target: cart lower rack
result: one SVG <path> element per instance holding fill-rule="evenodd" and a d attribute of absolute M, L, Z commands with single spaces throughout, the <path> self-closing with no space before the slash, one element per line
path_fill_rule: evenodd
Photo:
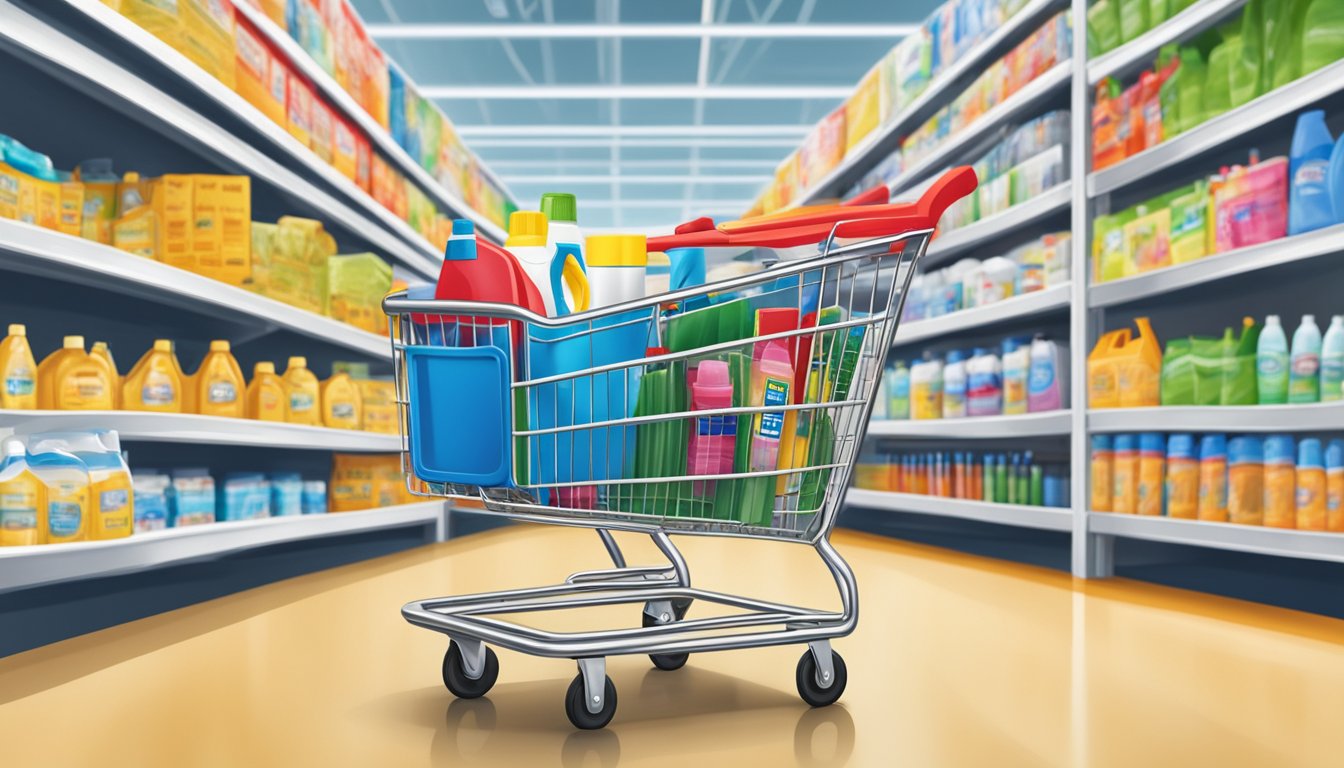
<path fill-rule="evenodd" d="M 484 696 L 496 681 L 499 663 L 491 645 L 539 656 L 574 659 L 580 668 L 565 697 L 566 714 L 577 728 L 602 728 L 615 715 L 616 691 L 604 668 L 607 655 L 648 654 L 659 669 L 678 670 L 692 653 L 806 643 L 795 674 L 799 695 L 811 706 L 829 705 L 844 692 L 848 673 L 829 640 L 849 634 L 857 624 L 857 588 L 852 571 L 828 541 L 866 430 L 872 403 L 911 278 L 944 209 L 975 189 L 974 172 L 962 167 L 949 172 L 915 203 L 826 206 L 713 227 L 706 219 L 679 227 L 676 235 L 648 240 L 650 252 L 680 247 L 729 248 L 762 261 L 762 270 L 700 287 L 551 319 L 509 305 L 395 296 L 387 297 L 403 431 L 403 463 L 412 493 L 481 501 L 485 512 L 525 522 L 596 528 L 615 567 L 574 573 L 557 585 L 414 601 L 401 609 L 407 621 L 451 638 L 442 668 L 444 684 L 459 698 Z M 840 610 L 820 610 L 696 588 L 672 535 L 731 536 L 807 544 L 815 548 L 837 585 Z M 628 604 L 642 606 L 640 626 L 565 633 L 540 630 L 509 619 L 515 614 Z M 657 566 L 629 566 L 611 531 L 648 534 L 669 563 Z M 687 616 L 695 603 L 717 605 L 726 615 Z M 784 254 L 760 260 L 765 248 Z"/>

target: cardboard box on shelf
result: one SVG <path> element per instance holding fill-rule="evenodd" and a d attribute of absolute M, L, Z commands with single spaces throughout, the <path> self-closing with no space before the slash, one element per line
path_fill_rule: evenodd
<path fill-rule="evenodd" d="M 246 100 L 277 124 L 283 126 L 287 125 L 286 106 L 288 67 L 282 56 L 275 51 L 259 31 L 244 17 L 239 15 L 235 29 L 235 90 Z"/>
<path fill-rule="evenodd" d="M 310 145 L 313 119 L 314 91 L 305 79 L 291 71 L 287 73 L 286 106 L 286 126 L 291 133 L 305 145 Z"/>

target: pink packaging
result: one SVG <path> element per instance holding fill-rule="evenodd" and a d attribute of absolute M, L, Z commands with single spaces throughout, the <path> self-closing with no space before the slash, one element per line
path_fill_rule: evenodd
<path fill-rule="evenodd" d="M 690 434 L 688 456 L 688 473 L 695 475 L 729 474 L 733 472 L 737 422 L 737 416 L 714 415 L 694 418 Z M 723 409 L 732 407 L 733 389 L 727 361 L 705 360 L 698 365 L 694 381 L 690 384 L 691 410 Z M 694 494 L 705 495 L 713 493 L 715 482 L 695 482 L 693 488 Z"/>
<path fill-rule="evenodd" d="M 1215 219 L 1219 224 L 1216 229 L 1216 250 L 1220 252 L 1253 245 L 1285 237 L 1287 232 L 1288 192 L 1288 158 L 1282 156 L 1263 161 L 1248 168 L 1234 168 L 1215 201 Z"/>

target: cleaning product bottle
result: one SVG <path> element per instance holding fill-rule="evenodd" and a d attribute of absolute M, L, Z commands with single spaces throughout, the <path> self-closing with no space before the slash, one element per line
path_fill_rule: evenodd
<path fill-rule="evenodd" d="M 912 418 L 916 420 L 941 419 L 944 391 L 943 362 L 933 357 L 931 352 L 926 351 L 922 360 L 914 365 L 910 371 L 911 396 L 910 394 Z"/>
<path fill-rule="evenodd" d="M 112 228 L 116 218 L 118 201 L 117 189 L 120 177 L 113 172 L 112 160 L 108 157 L 82 161 L 76 168 L 76 179 L 83 185 L 83 195 L 81 225 L 81 237 L 107 245 L 112 244 Z"/>
<path fill-rule="evenodd" d="M 1269 436 L 1264 443 L 1264 485 L 1263 526 L 1292 529 L 1296 527 L 1296 481 L 1295 464 L 1296 452 L 1294 440 L 1289 436 Z"/>
<path fill-rule="evenodd" d="M 1325 453 L 1326 487 L 1326 529 L 1333 532 L 1344 532 L 1344 440 L 1334 439 L 1329 443 Z"/>
<path fill-rule="evenodd" d="M 568 246 L 568 252 L 576 257 L 581 268 L 586 268 L 583 252 L 584 237 L 577 223 L 577 203 L 576 196 L 569 193 L 549 192 L 543 194 L 540 199 L 540 209 L 548 221 L 547 234 L 548 244 L 553 248 Z"/>
<path fill-rule="evenodd" d="M 1344 336 L 1344 315 L 1334 315 L 1323 339 L 1320 361 L 1320 398 L 1322 402 L 1336 401 L 1344 397 Z"/>
<path fill-rule="evenodd" d="M 8 335 L 0 345 L 0 376 L 3 380 L 3 389 L 0 389 L 0 408 L 29 410 L 38 408 L 37 379 L 37 365 L 32 354 L 26 335 L 26 326 L 22 324 L 9 324 Z"/>
<path fill-rule="evenodd" d="M 1165 491 L 1167 516 L 1180 519 L 1196 519 L 1198 515 L 1199 483 L 1199 467 L 1196 454 L 1194 436 L 1186 432 L 1169 435 L 1168 445 L 1166 486 Z"/>
<path fill-rule="evenodd" d="M 1160 516 L 1163 512 L 1166 446 L 1164 434 L 1159 433 L 1142 433 L 1139 439 L 1138 477 L 1136 507 L 1137 515 Z"/>
<path fill-rule="evenodd" d="M 792 367 L 787 344 L 780 340 L 766 342 L 759 359 L 753 361 L 751 373 L 751 406 L 783 406 L 789 402 L 789 391 L 794 372 Z M 784 420 L 784 412 L 757 413 L 753 420 L 749 463 L 750 471 L 770 471 L 777 468 L 780 438 Z"/>
<path fill-rule="evenodd" d="M 1119 513 L 1134 514 L 1137 509 L 1138 461 L 1136 436 L 1131 434 L 1122 434 L 1115 437 L 1114 442 L 1112 511 Z"/>
<path fill-rule="evenodd" d="M 343 429 L 360 429 L 362 425 L 362 404 L 359 390 L 348 373 L 333 370 L 332 376 L 321 384 L 321 417 L 324 426 Z"/>
<path fill-rule="evenodd" d="M 58 432 L 33 435 L 29 441 L 35 453 L 52 452 L 72 454 L 82 462 L 88 474 L 88 500 L 85 532 L 87 540 L 100 540 L 122 538 L 132 534 L 134 519 L 134 506 L 131 474 L 121 454 L 119 438 L 115 431 L 100 430 L 93 432 Z"/>
<path fill-rule="evenodd" d="M 1320 439 L 1307 438 L 1300 441 L 1296 474 L 1296 528 L 1300 530 L 1324 531 L 1326 527 L 1327 498 L 1326 475 Z"/>
<path fill-rule="evenodd" d="M 703 248 L 693 247 L 669 249 L 666 253 L 670 262 L 670 279 L 669 290 L 676 291 L 702 285 L 706 282 L 706 256 Z"/>
<path fill-rule="evenodd" d="M 1322 348 L 1322 337 L 1313 315 L 1303 315 L 1301 324 L 1293 335 L 1288 393 L 1288 402 L 1295 404 L 1320 402 L 1320 359 Z"/>
<path fill-rule="evenodd" d="M 286 393 L 286 415 L 285 420 L 291 423 L 321 426 L 319 402 L 319 384 L 316 377 L 307 367 L 306 356 L 290 356 L 283 377 Z"/>
<path fill-rule="evenodd" d="M 575 252 L 566 249 L 556 250 L 547 245 L 548 224 L 545 214 L 535 211 L 515 211 L 510 216 L 508 237 L 503 245 L 517 260 L 542 297 L 547 315 L 552 317 L 584 311 L 589 307 L 588 282 L 583 268 Z"/>
<path fill-rule="evenodd" d="M 1299 114 L 1290 151 L 1289 235 L 1295 235 L 1331 225 L 1335 219 L 1330 197 L 1329 167 L 1334 141 L 1326 124 L 1324 110 L 1312 110 Z"/>
<path fill-rule="evenodd" d="M 960 418 L 968 415 L 967 406 L 967 376 L 966 365 L 962 351 L 954 350 L 947 353 L 943 369 L 943 385 L 942 418 Z"/>
<path fill-rule="evenodd" d="M 28 453 L 27 462 L 34 475 L 44 484 L 40 496 L 45 499 L 47 526 L 46 539 L 49 544 L 85 541 L 89 536 L 90 483 L 87 468 L 79 458 L 67 451 L 49 447 L 40 450 L 34 449 Z"/>
<path fill-rule="evenodd" d="M 120 409 L 122 401 L 122 381 L 107 341 L 95 341 L 89 352 L 90 356 L 103 360 L 112 373 L 114 407 Z"/>
<path fill-rule="evenodd" d="M 890 400 L 888 406 L 888 418 L 893 419 L 909 419 L 911 414 L 911 377 L 910 370 L 904 360 L 897 360 L 893 369 L 889 370 L 891 377 L 888 392 Z"/>
<path fill-rule="evenodd" d="M 1328 179 L 1334 223 L 1339 224 L 1344 223 L 1344 133 L 1342 133 L 1332 151 L 1329 166 Z M 1341 21 L 1344 21 L 1344 4 L 1341 4 Z M 1344 35 L 1341 35 L 1341 42 L 1344 42 Z"/>
<path fill-rule="evenodd" d="M 723 474 L 732 473 L 736 442 L 737 416 L 713 415 L 694 418 L 688 446 L 688 473 L 694 475 Z M 725 409 L 732 406 L 733 389 L 728 363 L 720 360 L 705 360 L 699 364 L 695 381 L 690 386 L 691 410 Z M 693 492 L 698 495 L 711 495 L 716 485 L 711 481 L 694 483 Z"/>
<path fill-rule="evenodd" d="M 128 410 L 153 411 L 178 413 L 182 412 L 183 386 L 180 375 L 180 366 L 173 351 L 172 342 L 166 339 L 156 339 L 152 347 L 137 363 L 126 377 L 123 384 L 123 407 Z"/>
<path fill-rule="evenodd" d="M 38 367 L 39 408 L 69 410 L 112 410 L 115 404 L 113 394 L 114 374 L 104 359 L 88 355 L 84 350 L 84 338 L 80 336 L 66 336 L 63 342 L 63 348 L 49 355 Z"/>
<path fill-rule="evenodd" d="M 111 228 L 111 244 L 121 250 L 150 259 L 156 259 L 158 253 L 157 228 L 157 215 L 152 205 L 146 203 L 140 191 L 141 180 L 138 174 L 133 172 L 124 174 L 119 190 L 117 209 L 118 214 Z"/>
<path fill-rule="evenodd" d="M 1028 386 L 1028 411 L 1035 412 L 1057 410 L 1064 407 L 1064 389 L 1067 378 L 1063 356 L 1063 351 L 1059 343 L 1045 339 L 1043 335 L 1037 334 L 1031 343 L 1030 356 L 1030 374 Z"/>
<path fill-rule="evenodd" d="M 246 413 L 245 401 L 246 385 L 241 368 L 232 354 L 230 342 L 226 340 L 211 340 L 208 351 L 195 374 L 191 378 L 188 388 L 194 395 L 189 398 L 195 405 L 195 411 L 203 415 L 242 418 Z"/>
<path fill-rule="evenodd" d="M 19 438 L 9 437 L 3 441 L 4 464 L 0 469 L 0 546 L 33 545 L 47 543 L 47 518 L 43 484 L 32 471 L 27 462 L 26 446 Z"/>
<path fill-rule="evenodd" d="M 1106 512 L 1113 511 L 1113 497 L 1114 489 L 1113 464 L 1114 460 L 1113 443 L 1111 435 L 1093 435 L 1091 439 L 1090 456 L 1091 497 L 1090 506 L 1091 511 Z"/>
<path fill-rule="evenodd" d="M 1288 396 L 1290 376 L 1289 361 L 1289 349 L 1286 335 L 1281 324 L 1279 315 L 1268 315 L 1258 341 L 1256 357 L 1257 383 L 1259 404 L 1283 404 L 1288 402 Z"/>
<path fill-rule="evenodd" d="M 1028 390 L 1028 382 L 1031 365 L 1031 340 L 1010 337 L 1003 342 L 1002 353 L 1003 383 L 1003 414 L 1009 415 L 1027 414 L 1029 397 Z"/>
<path fill-rule="evenodd" d="M 648 258 L 646 239 L 644 235 L 594 235 L 587 239 L 588 277 L 591 307 L 606 306 L 635 300 L 644 297 L 646 270 Z"/>
<path fill-rule="evenodd" d="M 540 315 L 547 314 L 546 305 L 541 294 L 519 262 L 511 253 L 489 242 L 477 239 L 473 221 L 466 219 L 455 219 L 452 224 L 452 232 L 445 248 L 445 257 L 435 289 L 434 298 L 441 300 L 463 300 L 498 303 L 522 307 Z M 455 317 L 423 318 L 412 316 L 415 322 L 424 323 L 431 328 L 439 328 L 444 323 L 457 321 Z M 509 324 L 514 345 L 520 345 L 524 337 L 520 323 Z M 470 318 L 472 325 L 503 326 L 508 323 L 480 318 Z"/>
<path fill-rule="evenodd" d="M 1001 365 L 998 356 L 986 349 L 978 348 L 967 365 L 967 403 L 966 410 L 968 416 L 996 416 L 1002 414 L 1002 398 L 1003 394 Z"/>
<path fill-rule="evenodd" d="M 1227 495 L 1227 456 L 1225 435 L 1211 434 L 1202 437 L 1200 450 L 1198 519 L 1207 521 L 1228 522 Z"/>
<path fill-rule="evenodd" d="M 285 421 L 287 413 L 287 394 L 283 380 L 276 374 L 273 362 L 264 361 L 255 363 L 253 377 L 246 390 L 246 414 L 248 418 L 265 421 Z"/>
<path fill-rule="evenodd" d="M 1242 435 L 1231 440 L 1228 446 L 1228 515 L 1230 523 L 1257 526 L 1263 523 L 1264 475 L 1262 439 Z"/>

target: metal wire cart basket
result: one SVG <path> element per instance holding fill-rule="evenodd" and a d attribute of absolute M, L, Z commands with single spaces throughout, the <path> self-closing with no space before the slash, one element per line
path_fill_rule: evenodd
<path fill-rule="evenodd" d="M 914 204 L 875 203 L 822 206 L 720 225 L 702 219 L 647 243 L 651 252 L 683 247 L 731 248 L 748 255 L 775 249 L 759 271 L 698 287 L 552 319 L 506 304 L 412 298 L 406 291 L 387 297 L 403 429 L 403 464 L 413 493 L 479 501 L 487 512 L 529 522 L 596 528 L 616 567 L 575 573 L 559 585 L 414 601 L 401 609 L 406 621 L 450 636 L 442 678 L 457 697 L 481 697 L 497 679 L 498 659 L 487 643 L 539 656 L 576 659 L 579 671 L 566 696 L 567 715 L 577 728 L 603 728 L 615 714 L 616 690 L 604 671 L 606 655 L 648 654 L 659 669 L 676 670 L 694 653 L 796 643 L 809 644 L 795 671 L 798 692 L 813 707 L 836 702 L 846 686 L 846 665 L 828 641 L 852 633 L 858 618 L 854 574 L 828 541 L 866 431 L 872 404 L 910 280 L 944 209 L 976 188 L 974 171 L 960 167 L 945 174 Z M 842 607 L 834 613 L 695 588 L 673 534 L 763 538 L 814 546 L 836 582 Z M 620 604 L 642 604 L 642 626 L 573 633 L 549 632 L 504 620 L 510 614 Z M 610 531 L 647 533 L 671 564 L 652 567 L 629 566 Z M 730 614 L 687 618 L 696 600 L 726 606 Z"/>

